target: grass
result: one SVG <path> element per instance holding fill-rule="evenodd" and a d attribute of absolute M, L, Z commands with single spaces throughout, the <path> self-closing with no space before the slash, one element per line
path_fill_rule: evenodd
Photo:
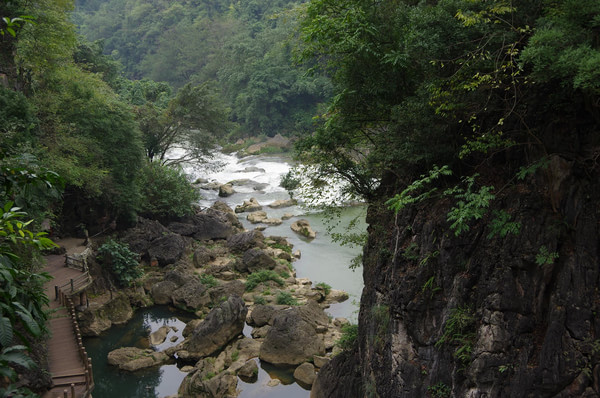
<path fill-rule="evenodd" d="M 294 306 L 298 305 L 298 301 L 291 294 L 291 293 L 284 291 L 282 291 L 277 294 L 276 299 L 276 303 L 280 305 L 287 305 Z"/>
<path fill-rule="evenodd" d="M 260 270 L 249 275 L 246 282 L 246 291 L 251 291 L 255 289 L 260 283 L 266 282 L 272 280 L 280 286 L 284 286 L 284 282 L 282 278 L 275 272 L 271 270 Z"/>
<path fill-rule="evenodd" d="M 216 279 L 213 275 L 207 274 L 201 274 L 199 277 L 201 283 L 210 288 L 218 285 L 218 283 Z"/>

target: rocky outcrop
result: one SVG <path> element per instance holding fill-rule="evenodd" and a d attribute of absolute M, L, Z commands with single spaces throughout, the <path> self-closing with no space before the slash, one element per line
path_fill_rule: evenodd
<path fill-rule="evenodd" d="M 168 225 L 169 230 L 183 236 L 188 236 L 200 241 L 211 240 L 226 239 L 240 230 L 241 226 L 233 213 L 226 211 L 218 210 L 211 208 L 206 211 L 187 217 L 178 222 L 173 222 Z"/>
<path fill-rule="evenodd" d="M 82 311 L 77 312 L 77 316 L 82 334 L 86 336 L 98 336 L 103 332 L 107 330 L 113 325 L 125 324 L 133 315 L 133 309 L 126 294 L 119 294 L 112 299 L 102 303 L 94 303 L 88 307 L 84 307 Z"/>
<path fill-rule="evenodd" d="M 155 351 L 151 349 L 143 349 L 132 347 L 124 347 L 111 351 L 108 355 L 108 365 L 117 366 L 119 369 L 127 371 L 136 371 L 142 369 L 161 365 L 169 362 L 170 358 L 164 353 Z"/>
<path fill-rule="evenodd" d="M 163 267 L 170 264 L 173 264 L 179 260 L 185 251 L 186 243 L 183 237 L 177 234 L 168 234 L 152 241 L 151 247 L 149 247 L 147 251 L 150 258 L 155 258 L 158 262 L 159 265 Z"/>
<path fill-rule="evenodd" d="M 302 236 L 309 239 L 313 239 L 316 237 L 316 233 L 311 227 L 308 221 L 304 219 L 300 219 L 291 224 L 290 228 L 295 232 Z"/>
<path fill-rule="evenodd" d="M 194 358 L 198 359 L 209 355 L 220 349 L 231 340 L 241 334 L 244 326 L 247 313 L 247 309 L 243 300 L 237 296 L 231 296 L 227 300 L 211 310 L 206 317 L 193 331 L 186 339 L 183 343 L 178 346 L 178 354 L 181 359 Z"/>
<path fill-rule="evenodd" d="M 236 268 L 241 272 L 246 272 L 250 273 L 255 272 L 262 269 L 273 269 L 279 264 L 271 257 L 270 257 L 266 251 L 258 248 L 253 248 L 246 251 L 243 256 L 241 262 L 236 263 Z"/>

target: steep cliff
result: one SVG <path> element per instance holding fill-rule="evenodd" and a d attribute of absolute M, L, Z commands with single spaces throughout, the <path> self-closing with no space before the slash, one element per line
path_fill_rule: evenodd
<path fill-rule="evenodd" d="M 364 272 L 365 288 L 361 300 L 358 346 L 355 352 L 339 358 L 321 373 L 312 396 L 342 397 L 352 389 L 354 396 L 383 397 L 563 397 L 598 396 L 600 389 L 600 324 L 597 314 L 600 304 L 598 254 L 600 188 L 596 171 L 579 163 L 554 156 L 546 166 L 522 181 L 514 181 L 499 192 L 491 207 L 504 210 L 521 228 L 504 236 L 492 222 L 491 212 L 457 237 L 449 228 L 446 216 L 453 202 L 447 198 L 424 202 L 401 211 L 396 216 L 383 205 L 372 205 L 369 213 L 370 235 L 365 251 Z"/>

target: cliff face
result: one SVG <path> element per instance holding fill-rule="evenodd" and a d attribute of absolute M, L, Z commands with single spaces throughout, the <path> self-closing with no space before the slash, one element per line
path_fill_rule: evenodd
<path fill-rule="evenodd" d="M 600 392 L 600 337 L 599 251 L 600 190 L 597 174 L 556 156 L 547 167 L 526 179 L 507 186 L 498 194 L 491 207 L 505 211 L 521 226 L 518 233 L 488 237 L 494 230 L 490 215 L 472 224 L 470 230 L 456 237 L 445 218 L 453 202 L 447 198 L 425 202 L 402 211 L 396 216 L 382 205 L 372 205 L 369 213 L 370 235 L 365 251 L 364 272 L 365 287 L 361 301 L 358 344 L 355 351 L 339 357 L 321 371 L 312 396 L 343 397 L 350 390 L 353 396 L 382 397 L 565 397 L 598 396 Z"/>

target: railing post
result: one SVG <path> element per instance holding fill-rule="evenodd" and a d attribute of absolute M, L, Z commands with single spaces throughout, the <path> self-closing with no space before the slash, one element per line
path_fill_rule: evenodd
<path fill-rule="evenodd" d="M 65 389 L 63 391 L 63 396 L 64 398 L 68 398 L 68 391 L 69 390 Z"/>
<path fill-rule="evenodd" d="M 55 285 L 55 301 L 57 301 L 59 297 L 58 298 L 59 294 L 59 290 L 57 285 Z"/>
<path fill-rule="evenodd" d="M 70 279 L 71 290 L 71 294 L 74 290 L 73 281 L 73 279 Z"/>
<path fill-rule="evenodd" d="M 71 387 L 71 397 L 74 398 L 75 398 L 75 385 L 72 383 L 70 387 Z"/>

